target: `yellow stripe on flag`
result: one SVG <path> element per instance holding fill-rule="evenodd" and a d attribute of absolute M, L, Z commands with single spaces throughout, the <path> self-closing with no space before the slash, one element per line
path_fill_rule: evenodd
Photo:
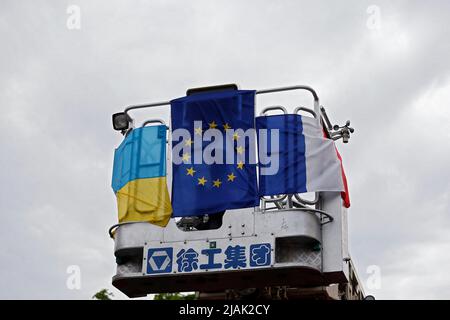
<path fill-rule="evenodd" d="M 163 227 L 167 225 L 170 219 L 172 211 L 172 207 L 167 188 L 166 177 L 155 177 L 151 178 L 137 179 L 129 182 L 116 193 L 117 198 L 119 217 L 119 222 L 124 222 L 139 221 L 148 222 Z"/>

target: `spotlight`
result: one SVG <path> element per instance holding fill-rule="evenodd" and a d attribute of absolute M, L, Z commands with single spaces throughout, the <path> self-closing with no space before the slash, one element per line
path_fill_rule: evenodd
<path fill-rule="evenodd" d="M 118 131 L 124 131 L 128 129 L 131 120 L 129 116 L 124 112 L 119 112 L 121 113 L 116 113 L 112 115 L 113 128 Z"/>

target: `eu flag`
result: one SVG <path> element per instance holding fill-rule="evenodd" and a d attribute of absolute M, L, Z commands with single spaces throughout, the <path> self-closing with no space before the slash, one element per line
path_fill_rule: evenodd
<path fill-rule="evenodd" d="M 256 163 L 251 161 L 250 153 L 255 151 L 255 141 L 249 137 L 254 133 L 254 113 L 255 91 L 245 90 L 229 90 L 231 91 L 197 93 L 171 101 L 171 112 L 173 143 L 173 169 L 172 198 L 173 216 L 177 217 L 219 213 L 229 209 L 233 209 L 258 206 L 259 202 L 256 177 Z M 206 158 L 209 153 L 215 159 L 213 163 Z M 184 136 L 177 138 L 177 132 L 184 132 Z M 175 158 L 181 159 L 180 163 L 176 163 Z"/>

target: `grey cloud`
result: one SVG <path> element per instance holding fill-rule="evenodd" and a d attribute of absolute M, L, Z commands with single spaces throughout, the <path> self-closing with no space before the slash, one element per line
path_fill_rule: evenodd
<path fill-rule="evenodd" d="M 105 232 L 116 220 L 115 200 L 110 185 L 113 150 L 122 138 L 112 130 L 110 115 L 129 104 L 164 100 L 181 96 L 186 88 L 204 85 L 237 82 L 244 88 L 263 88 L 294 84 L 308 84 L 316 88 L 331 117 L 341 123 L 350 118 L 357 131 L 348 145 L 339 144 L 349 180 L 352 203 L 349 214 L 351 252 L 363 281 L 367 280 L 366 267 L 375 264 L 381 267 L 383 285 L 380 290 L 367 291 L 381 298 L 450 298 L 450 278 L 443 272 L 437 272 L 431 265 L 447 265 L 449 240 L 444 234 L 449 225 L 449 158 L 447 126 L 449 116 L 446 106 L 450 102 L 448 22 L 450 5 L 448 1 L 378 1 L 382 16 L 381 29 L 378 33 L 366 27 L 368 1 L 329 2 L 282 1 L 186 1 L 181 6 L 179 1 L 6 1 L 0 3 L 0 33 L 3 44 L 0 54 L 0 105 L 2 109 L 0 143 L 2 150 L 0 162 L 2 230 L 0 238 L 8 249 L 0 253 L 1 271 L 9 276 L 0 280 L 0 298 L 89 298 L 98 288 L 109 287 L 114 270 L 113 244 Z M 310 98 L 291 94 L 259 98 L 260 106 L 281 102 L 289 107 L 310 103 Z M 79 4 L 82 13 L 81 30 L 71 31 L 66 28 L 66 9 L 69 4 Z M 66 289 L 66 267 L 73 264 L 82 269 L 82 290 Z M 167 110 L 160 108 L 155 116 L 168 118 Z M 136 112 L 138 121 L 144 120 L 148 113 Z M 115 290 L 118 298 L 125 297 Z"/>

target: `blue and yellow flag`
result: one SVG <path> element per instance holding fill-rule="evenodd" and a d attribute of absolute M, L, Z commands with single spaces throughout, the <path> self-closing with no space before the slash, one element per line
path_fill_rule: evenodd
<path fill-rule="evenodd" d="M 166 126 L 161 125 L 159 126 L 151 126 L 135 129 L 129 134 L 115 151 L 112 182 L 112 187 L 116 195 L 118 206 L 119 222 L 140 221 L 147 222 L 161 226 L 166 226 L 171 216 L 172 209 L 168 192 L 166 178 Z"/>
<path fill-rule="evenodd" d="M 243 133 L 250 129 L 254 129 L 254 111 L 255 91 L 243 90 L 217 92 L 197 93 L 171 101 L 171 111 L 173 142 L 173 175 L 172 194 L 173 216 L 177 217 L 219 213 L 229 209 L 233 209 L 258 206 L 259 201 L 256 178 L 256 163 L 250 163 L 249 152 L 255 151 L 255 142 Z"/>

